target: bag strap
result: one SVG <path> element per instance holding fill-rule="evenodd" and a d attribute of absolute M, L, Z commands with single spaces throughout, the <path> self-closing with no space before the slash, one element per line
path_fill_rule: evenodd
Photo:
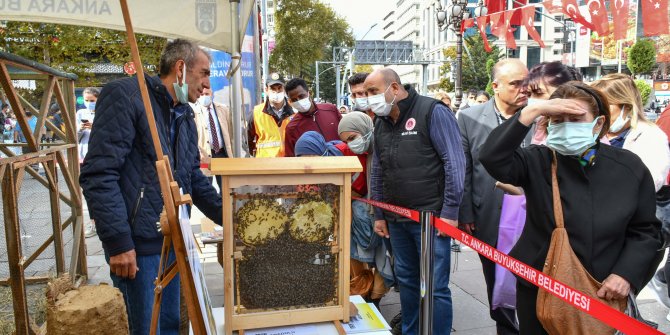
<path fill-rule="evenodd" d="M 551 167 L 552 179 L 552 187 L 553 203 L 554 213 L 556 228 L 564 228 L 564 221 L 562 208 L 562 204 L 560 198 L 560 193 L 557 180 L 557 157 L 555 151 L 552 151 L 552 155 L 553 155 Z"/>

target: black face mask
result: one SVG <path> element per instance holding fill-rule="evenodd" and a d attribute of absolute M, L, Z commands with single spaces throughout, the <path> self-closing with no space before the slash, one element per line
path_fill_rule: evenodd
<path fill-rule="evenodd" d="M 24 114 L 27 116 L 25 117 L 32 117 L 32 113 L 28 112 Z"/>

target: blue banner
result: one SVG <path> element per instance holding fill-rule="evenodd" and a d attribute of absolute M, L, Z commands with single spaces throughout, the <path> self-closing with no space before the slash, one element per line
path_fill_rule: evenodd
<path fill-rule="evenodd" d="M 253 52 L 253 43 L 258 42 L 254 40 L 253 29 L 254 20 L 249 20 L 248 24 L 241 48 L 241 53 L 242 59 L 241 70 L 243 86 L 242 97 L 244 103 L 246 119 L 250 118 L 253 108 L 258 102 L 256 98 L 257 94 L 256 89 L 256 75 L 255 71 L 256 65 L 256 59 Z M 231 55 L 225 52 L 211 49 L 210 53 L 212 57 L 211 74 L 210 78 L 214 101 L 229 106 L 231 105 L 230 94 L 230 83 L 226 76 L 231 64 Z"/>

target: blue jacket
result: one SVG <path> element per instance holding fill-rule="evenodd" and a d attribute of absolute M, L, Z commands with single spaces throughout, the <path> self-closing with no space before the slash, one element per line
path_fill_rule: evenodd
<path fill-rule="evenodd" d="M 98 235 L 106 252 L 112 256 L 134 249 L 138 255 L 149 255 L 160 254 L 163 238 L 157 227 L 163 203 L 156 171 L 156 157 L 137 79 L 133 77 L 110 82 L 102 90 L 96 104 L 96 117 L 92 128 L 88 151 L 81 169 L 80 181 L 91 217 L 95 222 Z M 194 203 L 207 217 L 218 223 L 222 222 L 222 205 L 220 196 L 200 170 L 200 161 L 193 112 L 188 104 L 180 104 L 172 108 L 172 98 L 158 77 L 145 77 L 163 152 L 169 156 L 174 178 L 186 194 L 190 193 Z M 174 141 L 171 141 L 171 122 L 174 123 Z"/>

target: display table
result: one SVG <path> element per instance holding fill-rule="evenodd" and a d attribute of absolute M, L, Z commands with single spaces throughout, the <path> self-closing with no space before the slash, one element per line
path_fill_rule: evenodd
<path fill-rule="evenodd" d="M 286 326 L 248 330 L 245 331 L 245 335 L 321 335 L 338 335 L 338 332 L 335 326 L 332 322 L 319 322 L 319 323 L 296 325 L 292 326 Z M 224 307 L 213 308 L 213 312 L 216 323 L 217 334 L 224 334 Z M 356 334 L 377 335 L 391 335 L 390 331 L 386 330 L 381 331 L 374 331 L 358 333 Z M 351 296 L 349 300 L 355 304 L 365 302 L 361 296 Z M 390 329 L 390 328 L 384 319 L 386 329 Z M 191 330 L 190 334 L 193 334 Z"/>

